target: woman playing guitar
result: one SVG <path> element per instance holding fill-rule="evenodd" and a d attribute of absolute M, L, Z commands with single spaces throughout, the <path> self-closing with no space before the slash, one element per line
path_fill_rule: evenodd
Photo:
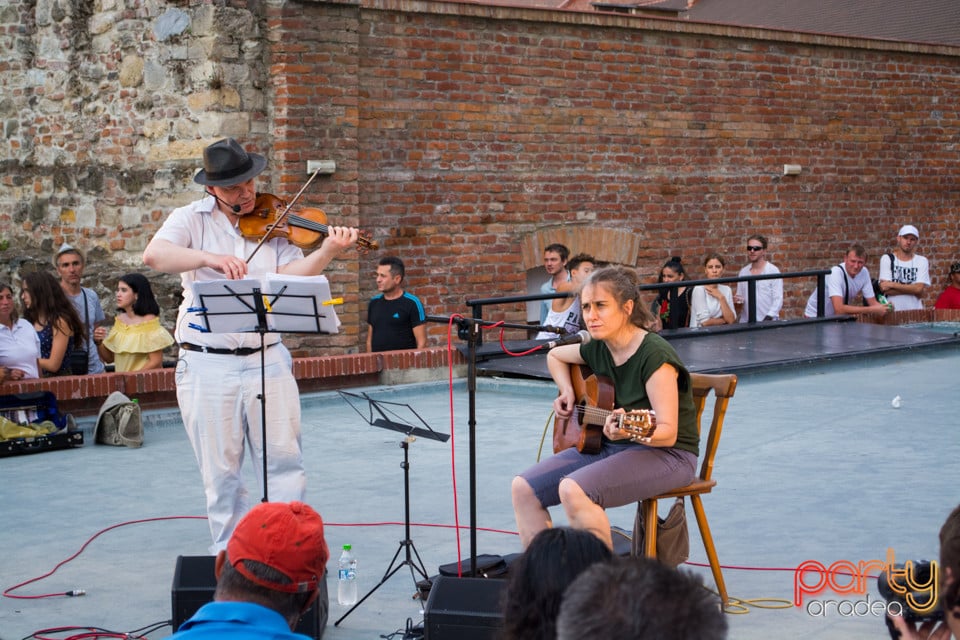
<path fill-rule="evenodd" d="M 548 353 L 548 367 L 560 391 L 553 407 L 559 418 L 571 417 L 578 404 L 569 367 L 586 363 L 596 374 L 611 379 L 615 388 L 614 411 L 605 419 L 601 452 L 593 454 L 582 453 L 576 448 L 568 448 L 522 472 L 512 482 L 512 498 L 521 541 L 524 549 L 538 532 L 553 525 L 548 507 L 561 504 L 572 527 L 589 530 L 612 548 L 610 525 L 604 509 L 624 505 L 688 484 L 695 476 L 699 440 L 689 374 L 673 348 L 663 338 L 647 330 L 655 320 L 639 296 L 640 281 L 634 269 L 623 267 L 610 267 L 593 272 L 580 293 L 583 318 L 592 340 L 580 345 L 573 344 L 555 348 Z M 643 409 L 655 411 L 657 425 L 650 438 L 641 439 L 616 426 L 625 412 Z"/>

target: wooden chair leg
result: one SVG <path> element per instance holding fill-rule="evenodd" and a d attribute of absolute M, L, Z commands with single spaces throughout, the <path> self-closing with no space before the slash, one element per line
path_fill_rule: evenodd
<path fill-rule="evenodd" d="M 657 499 L 647 499 L 642 502 L 643 515 L 644 519 L 644 555 L 649 558 L 657 558 L 656 550 L 658 518 L 657 503 Z"/>
<path fill-rule="evenodd" d="M 728 596 L 717 554 L 703 506 L 700 495 L 691 495 L 691 501 L 709 562 L 721 599 L 722 606 L 726 606 L 728 602 Z"/>

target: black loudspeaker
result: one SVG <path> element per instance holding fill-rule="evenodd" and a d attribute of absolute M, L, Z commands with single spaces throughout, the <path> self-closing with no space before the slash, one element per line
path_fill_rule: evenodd
<path fill-rule="evenodd" d="M 212 601 L 216 585 L 215 568 L 215 556 L 178 556 L 176 563 L 172 587 L 172 610 L 173 630 L 177 631 L 182 623 L 188 619 L 202 606 Z M 316 640 L 321 640 L 328 618 L 329 600 L 325 575 L 321 583 L 318 597 L 300 620 L 295 631 Z"/>
<path fill-rule="evenodd" d="M 506 585 L 506 580 L 482 578 L 437 576 L 433 581 L 424 611 L 425 640 L 492 640 L 503 622 L 501 597 Z"/>

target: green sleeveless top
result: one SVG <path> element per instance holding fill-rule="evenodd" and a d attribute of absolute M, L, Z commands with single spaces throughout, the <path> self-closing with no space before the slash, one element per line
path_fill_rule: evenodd
<path fill-rule="evenodd" d="M 673 348 L 660 336 L 654 333 L 647 333 L 636 352 L 623 365 L 615 366 L 611 352 L 603 341 L 591 341 L 580 346 L 580 354 L 594 373 L 611 379 L 615 389 L 615 408 L 622 408 L 628 411 L 636 409 L 652 409 L 645 387 L 646 382 L 664 363 L 673 366 L 678 372 L 679 405 L 677 439 L 674 447 L 699 455 L 699 436 L 696 423 L 696 412 L 693 399 L 689 373 Z"/>

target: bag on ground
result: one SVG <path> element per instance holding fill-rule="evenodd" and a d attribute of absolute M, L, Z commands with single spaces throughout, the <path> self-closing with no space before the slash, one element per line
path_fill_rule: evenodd
<path fill-rule="evenodd" d="M 142 446 L 143 440 L 143 429 L 140 405 L 131 400 L 122 392 L 114 391 L 105 401 L 101 407 L 95 427 L 95 443 L 136 448 Z"/>

